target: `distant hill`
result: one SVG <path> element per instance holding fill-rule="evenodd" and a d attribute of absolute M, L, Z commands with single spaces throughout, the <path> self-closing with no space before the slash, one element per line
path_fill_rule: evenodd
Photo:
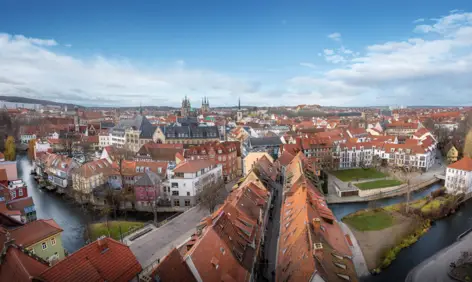
<path fill-rule="evenodd" d="M 54 102 L 52 101 L 39 99 L 35 99 L 22 97 L 12 96 L 1 96 L 0 94 L 0 101 L 4 101 L 6 102 L 22 104 L 22 103 L 29 104 L 51 105 L 56 106 L 66 106 L 70 108 L 72 108 L 76 106 L 81 107 L 83 106 L 73 104 L 65 103 Z"/>

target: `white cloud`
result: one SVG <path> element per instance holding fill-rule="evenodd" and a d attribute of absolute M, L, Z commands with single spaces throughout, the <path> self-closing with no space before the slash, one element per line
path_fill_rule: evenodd
<path fill-rule="evenodd" d="M 318 77 L 301 77 L 290 80 L 292 89 L 295 93 L 298 88 L 305 89 L 309 80 L 311 88 L 320 89 L 337 97 L 338 103 L 345 104 L 345 98 L 353 103 L 369 105 L 394 103 L 452 105 L 463 105 L 472 104 L 472 48 L 472 18 L 470 13 L 448 15 L 436 20 L 433 25 L 424 25 L 420 28 L 416 27 L 415 32 L 421 29 L 435 33 L 434 37 L 426 37 L 418 36 L 402 41 L 391 41 L 379 44 L 370 45 L 365 47 L 366 52 L 358 57 L 350 58 L 340 48 L 324 54 L 326 60 L 343 64 L 327 71 Z M 353 95 L 358 98 L 352 100 Z"/>
<path fill-rule="evenodd" d="M 424 18 L 420 18 L 415 20 L 412 22 L 416 24 L 417 23 L 423 22 L 426 20 Z"/>
<path fill-rule="evenodd" d="M 208 70 L 188 68 L 183 60 L 176 61 L 175 66 L 149 69 L 138 67 L 131 62 L 125 59 L 116 60 L 99 56 L 87 59 L 82 59 L 54 52 L 48 48 L 59 44 L 51 39 L 47 40 L 0 34 L 0 91 L 1 95 L 32 97 L 69 102 L 85 105 L 138 105 L 142 102 L 151 105 L 172 105 L 177 106 L 184 95 L 188 95 L 198 103 L 202 95 L 211 96 L 213 104 L 231 104 L 231 99 L 236 104 L 235 94 L 243 96 L 257 93 L 260 89 L 260 83 L 246 79 L 241 79 L 212 71 Z"/>
<path fill-rule="evenodd" d="M 70 48 L 72 47 L 72 44 L 64 44 L 65 47 Z"/>
<path fill-rule="evenodd" d="M 313 69 L 316 69 L 317 67 L 315 64 L 307 62 L 301 62 L 300 65 L 301 66 Z"/>
<path fill-rule="evenodd" d="M 20 42 L 26 42 L 39 46 L 55 46 L 59 44 L 54 40 L 52 39 L 42 39 L 32 38 L 28 38 L 22 35 L 15 35 L 13 39 L 14 40 Z"/>
<path fill-rule="evenodd" d="M 336 41 L 340 41 L 341 39 L 341 34 L 337 32 L 334 33 L 330 34 L 329 33 L 328 38 L 329 38 Z"/>
<path fill-rule="evenodd" d="M 324 49 L 323 51 L 325 55 L 333 55 L 334 54 L 334 50 L 330 49 Z"/>

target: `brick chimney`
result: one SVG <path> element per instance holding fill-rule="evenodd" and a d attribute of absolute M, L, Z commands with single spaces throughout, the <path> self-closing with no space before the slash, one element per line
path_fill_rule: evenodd
<path fill-rule="evenodd" d="M 324 251 L 322 243 L 314 243 L 314 247 L 313 252 L 314 257 L 320 261 L 324 260 L 323 259 Z"/>
<path fill-rule="evenodd" d="M 212 219 L 211 215 L 207 217 L 205 221 L 206 221 L 206 226 L 208 227 L 212 226 Z"/>
<path fill-rule="evenodd" d="M 315 233 L 320 232 L 321 226 L 321 219 L 319 218 L 313 218 L 312 222 Z"/>
<path fill-rule="evenodd" d="M 101 238 L 97 239 L 97 245 L 100 251 L 103 252 L 107 250 L 108 248 L 108 241 L 107 243 L 106 238 L 100 237 Z"/>

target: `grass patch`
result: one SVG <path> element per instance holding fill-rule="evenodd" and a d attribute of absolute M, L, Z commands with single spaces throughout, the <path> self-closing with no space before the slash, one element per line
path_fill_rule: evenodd
<path fill-rule="evenodd" d="M 427 200 L 425 199 L 421 199 L 416 201 L 415 201 L 410 204 L 409 206 L 414 209 L 421 209 L 427 202 Z"/>
<path fill-rule="evenodd" d="M 433 200 L 432 200 L 427 204 L 422 207 L 421 210 L 422 213 L 427 214 L 435 211 L 441 208 L 442 204 L 445 202 L 444 198 L 440 197 Z"/>
<path fill-rule="evenodd" d="M 371 210 L 358 213 L 346 217 L 342 220 L 349 225 L 360 231 L 366 231 L 381 230 L 389 227 L 393 225 L 394 219 L 389 213 L 385 211 L 380 209 L 381 210 Z"/>
<path fill-rule="evenodd" d="M 382 188 L 397 186 L 402 184 L 402 182 L 398 180 L 393 180 L 380 180 L 355 184 L 358 188 L 362 190 L 366 190 Z"/>
<path fill-rule="evenodd" d="M 120 240 L 120 225 L 121 227 L 121 233 L 125 233 L 133 229 L 137 229 L 145 225 L 141 222 L 119 221 L 108 221 L 108 228 L 106 222 L 100 223 L 89 224 L 90 236 L 93 241 L 97 239 L 101 236 L 108 236 L 116 240 Z"/>
<path fill-rule="evenodd" d="M 359 169 L 354 169 L 342 170 L 334 171 L 333 174 L 334 175 L 339 179 L 345 182 L 355 181 L 359 180 L 368 179 L 382 178 L 387 176 L 384 173 L 380 172 L 373 168 L 367 168 L 365 169 L 361 168 L 357 168 Z"/>

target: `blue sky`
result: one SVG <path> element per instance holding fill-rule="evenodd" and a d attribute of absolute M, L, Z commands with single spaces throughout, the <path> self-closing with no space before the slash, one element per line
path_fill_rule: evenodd
<path fill-rule="evenodd" d="M 472 104 L 472 89 L 468 77 L 472 76 L 472 43 L 468 39 L 472 34 L 472 1 L 228 1 L 27 1 L 0 0 L 0 94 L 44 98 L 90 105 L 114 105 L 129 104 L 178 105 L 183 96 L 188 95 L 196 105 L 204 95 L 209 96 L 212 105 L 234 105 L 239 95 L 246 104 L 271 106 L 310 103 L 341 106 L 408 104 Z"/>

